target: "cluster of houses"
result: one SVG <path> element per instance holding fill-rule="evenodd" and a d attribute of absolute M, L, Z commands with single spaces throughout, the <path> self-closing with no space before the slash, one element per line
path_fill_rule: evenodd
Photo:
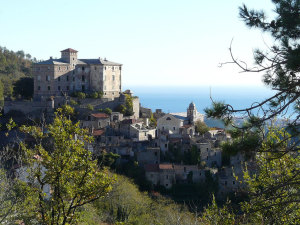
<path fill-rule="evenodd" d="M 238 190 L 242 187 L 240 182 L 242 178 L 244 157 L 240 154 L 230 157 L 230 162 L 224 165 L 222 161 L 222 151 L 219 145 L 224 141 L 231 141 L 230 135 L 220 128 L 211 128 L 206 134 L 200 134 L 196 132 L 196 125 L 197 121 L 204 121 L 204 116 L 198 112 L 194 103 L 191 103 L 188 107 L 186 113 L 171 113 L 165 114 L 161 110 L 157 110 L 152 114 L 151 110 L 146 108 L 140 107 L 139 117 L 124 117 L 120 112 L 113 112 L 109 115 L 101 112 L 97 113 L 93 112 L 82 118 L 80 123 L 83 128 L 87 128 L 94 137 L 94 142 L 89 147 L 94 153 L 99 154 L 103 151 L 115 153 L 120 155 L 119 163 L 124 163 L 131 159 L 137 161 L 138 165 L 144 169 L 146 177 L 154 186 L 160 185 L 168 189 L 177 183 L 194 183 L 205 182 L 208 173 L 218 181 L 219 185 L 220 194 Z M 196 148 L 199 154 L 200 158 L 199 162 L 193 165 L 184 163 L 183 161 L 174 163 L 162 156 L 170 153 L 171 149 L 175 149 L 182 155 Z M 149 121 L 151 117 L 155 117 L 157 121 L 157 125 L 150 125 Z"/>

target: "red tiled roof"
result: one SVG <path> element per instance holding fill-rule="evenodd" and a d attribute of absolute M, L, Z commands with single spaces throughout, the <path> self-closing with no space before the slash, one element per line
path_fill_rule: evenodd
<path fill-rule="evenodd" d="M 171 164 L 159 164 L 159 169 L 164 170 L 172 170 L 173 169 L 173 165 Z"/>
<path fill-rule="evenodd" d="M 95 136 L 102 136 L 100 135 L 104 134 L 105 131 L 102 129 L 98 130 L 93 130 L 93 131 L 92 135 Z"/>
<path fill-rule="evenodd" d="M 90 115 L 96 118 L 110 118 L 108 117 L 110 116 L 105 113 L 94 113 L 96 114 L 92 114 Z"/>
<path fill-rule="evenodd" d="M 73 52 L 77 53 L 78 51 L 71 48 L 67 48 L 67 49 L 60 51 L 63 52 Z"/>

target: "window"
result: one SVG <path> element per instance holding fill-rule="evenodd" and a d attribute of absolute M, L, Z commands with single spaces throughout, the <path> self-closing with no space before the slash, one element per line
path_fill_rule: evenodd
<path fill-rule="evenodd" d="M 86 70 L 85 69 L 85 67 L 82 67 L 82 71 Z"/>
<path fill-rule="evenodd" d="M 215 151 L 215 155 L 216 157 L 216 153 Z"/>
<path fill-rule="evenodd" d="M 58 67 L 58 70 L 60 70 L 60 67 Z"/>
<path fill-rule="evenodd" d="M 144 136 L 147 136 L 147 133 L 145 131 Z"/>
<path fill-rule="evenodd" d="M 235 185 L 235 181 L 233 181 L 233 185 Z"/>
<path fill-rule="evenodd" d="M 94 69 L 97 70 L 97 67 L 95 65 Z"/>
<path fill-rule="evenodd" d="M 166 120 L 171 120 L 171 118 L 169 117 L 167 117 Z"/>
<path fill-rule="evenodd" d="M 106 71 L 106 66 L 104 68 Z"/>
<path fill-rule="evenodd" d="M 227 186 L 227 181 L 226 182 L 225 180 L 224 185 Z"/>
<path fill-rule="evenodd" d="M 166 179 L 168 179 L 168 175 L 166 175 Z"/>
<path fill-rule="evenodd" d="M 75 85 L 73 85 L 73 91 L 75 91 Z"/>
<path fill-rule="evenodd" d="M 202 173 L 200 171 L 199 176 L 202 176 Z"/>
<path fill-rule="evenodd" d="M 114 70 L 114 66 L 112 66 L 112 70 Z"/>
<path fill-rule="evenodd" d="M 50 91 L 50 86 L 48 86 L 48 91 Z"/>
<path fill-rule="evenodd" d="M 73 70 L 72 73 L 75 74 L 75 70 Z"/>
<path fill-rule="evenodd" d="M 61 87 L 59 85 L 58 88 L 59 92 L 61 89 Z"/>
<path fill-rule="evenodd" d="M 114 95 L 114 92 L 112 92 L 112 95 Z"/>
<path fill-rule="evenodd" d="M 50 70 L 50 66 L 48 66 L 48 70 Z"/>
<path fill-rule="evenodd" d="M 208 157 L 207 155 L 207 159 L 208 161 Z"/>
<path fill-rule="evenodd" d="M 82 91 L 85 91 L 85 85 L 82 85 Z"/>
<path fill-rule="evenodd" d="M 104 86 L 104 90 L 106 90 L 106 86 Z"/>
<path fill-rule="evenodd" d="M 46 81 L 50 81 L 50 76 L 48 74 L 46 77 Z"/>
<path fill-rule="evenodd" d="M 75 77 L 73 77 L 73 83 L 75 81 Z"/>
<path fill-rule="evenodd" d="M 173 130 L 176 130 L 175 126 L 174 128 L 173 126 Z"/>
<path fill-rule="evenodd" d="M 169 184 L 166 184 L 166 188 L 168 185 Z"/>
<path fill-rule="evenodd" d="M 60 81 L 60 77 L 58 77 L 58 81 Z"/>
<path fill-rule="evenodd" d="M 82 76 L 82 82 L 86 81 L 85 80 L 85 76 L 83 74 Z"/>
<path fill-rule="evenodd" d="M 167 148 L 167 144 L 165 144 L 165 148 Z"/>
<path fill-rule="evenodd" d="M 38 82 L 39 81 L 41 80 L 41 76 L 38 75 L 37 78 Z"/>
<path fill-rule="evenodd" d="M 40 86 L 38 86 L 38 90 L 40 90 Z"/>
<path fill-rule="evenodd" d="M 66 90 L 69 91 L 69 86 L 66 86 Z"/>
<path fill-rule="evenodd" d="M 69 81 L 69 76 L 68 77 L 67 75 L 66 80 Z"/>
<path fill-rule="evenodd" d="M 115 81 L 115 75 L 112 75 L 112 80 Z"/>
<path fill-rule="evenodd" d="M 103 80 L 106 80 L 106 77 L 104 73 L 103 76 Z"/>
<path fill-rule="evenodd" d="M 99 120 L 98 125 L 98 127 L 101 127 L 101 122 Z"/>

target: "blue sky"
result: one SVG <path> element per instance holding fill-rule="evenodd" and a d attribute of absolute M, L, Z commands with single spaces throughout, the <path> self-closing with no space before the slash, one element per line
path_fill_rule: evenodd
<path fill-rule="evenodd" d="M 53 0 L 49 1 L 35 0 L 0 0 L 0 45 L 16 51 L 21 49 L 39 59 L 47 59 L 51 56 L 60 58 L 60 50 L 71 47 L 78 50 L 79 58 L 91 58 L 104 57 L 112 61 L 123 63 L 123 82 L 125 86 L 137 85 L 204 86 L 222 86 L 226 85 L 241 86 L 253 85 L 261 87 L 261 76 L 257 74 L 241 74 L 235 66 L 231 65 L 219 68 L 217 64 L 230 60 L 228 48 L 233 37 L 233 53 L 239 58 L 252 63 L 252 51 L 257 47 L 265 47 L 264 42 L 270 43 L 269 37 L 258 31 L 248 29 L 238 17 L 238 8 L 243 2 L 251 8 L 265 9 L 268 14 L 272 14 L 273 5 L 270 0 L 251 0 L 246 1 L 234 0 L 213 0 L 209 1 L 191 0 L 99 0 Z"/>

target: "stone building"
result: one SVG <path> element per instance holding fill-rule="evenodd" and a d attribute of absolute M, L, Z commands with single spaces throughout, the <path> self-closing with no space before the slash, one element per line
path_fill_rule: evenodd
<path fill-rule="evenodd" d="M 112 62 L 102 58 L 94 59 L 78 59 L 77 55 L 78 51 L 69 48 L 61 51 L 61 59 L 55 59 L 50 56 L 50 59 L 34 64 L 33 68 L 34 82 L 34 98 L 39 99 L 43 97 L 56 96 L 62 96 L 65 94 L 69 94 L 73 92 L 80 91 L 88 93 L 93 92 L 103 92 L 103 98 L 112 98 L 119 97 L 121 90 L 121 76 L 122 64 Z"/>

